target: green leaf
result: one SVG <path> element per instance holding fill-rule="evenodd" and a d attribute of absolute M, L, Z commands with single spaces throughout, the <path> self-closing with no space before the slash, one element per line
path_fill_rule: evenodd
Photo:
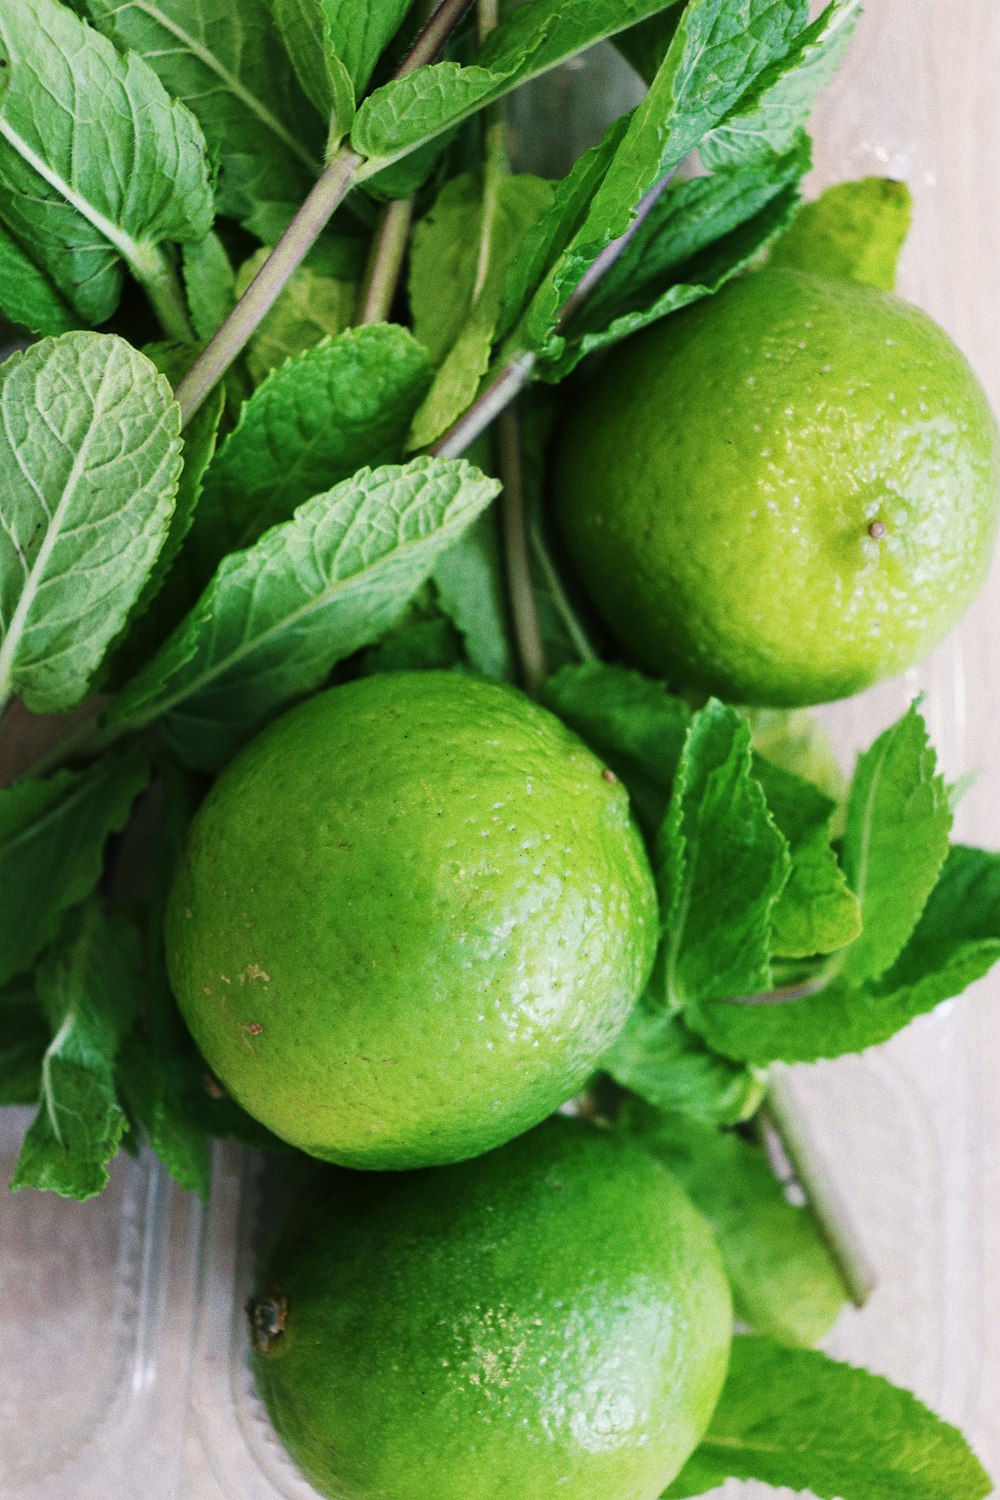
<path fill-rule="evenodd" d="M 440 558 L 432 575 L 436 594 L 441 608 L 460 634 L 466 658 L 475 671 L 496 680 L 513 681 L 516 675 L 516 664 L 511 643 L 496 513 L 492 509 L 476 520 Z"/>
<path fill-rule="evenodd" d="M 796 710 L 742 707 L 741 711 L 751 727 L 752 743 L 756 755 L 811 783 L 836 803 L 840 803 L 846 791 L 846 781 L 836 757 L 829 736 L 819 719 L 808 710 Z"/>
<path fill-rule="evenodd" d="M 712 699 L 693 719 L 684 747 L 660 841 L 659 869 L 664 926 L 663 979 L 665 998 L 672 1008 L 685 1008 L 686 1019 L 700 1031 L 699 1014 L 707 1001 L 765 991 L 770 982 L 770 936 L 775 904 L 789 876 L 790 860 L 787 843 L 772 821 L 763 791 L 752 773 L 749 728 L 736 711 Z"/>
<path fill-rule="evenodd" d="M 22 980 L 0 990 L 0 1106 L 35 1104 L 40 1092 L 42 1063 L 49 1040 L 49 1029 L 32 987 Z"/>
<path fill-rule="evenodd" d="M 826 988 L 808 998 L 760 1006 L 716 1004 L 699 1008 L 696 1024 L 711 1046 L 732 1058 L 760 1064 L 773 1060 L 808 1061 L 861 1051 L 884 1042 L 918 1016 L 957 995 L 987 972 L 1000 956 L 1000 855 L 958 845 L 951 847 L 940 877 L 910 938 L 889 971 L 857 987 L 835 977 Z"/>
<path fill-rule="evenodd" d="M 771 264 L 851 280 L 890 291 L 895 287 L 898 263 L 912 221 L 912 197 L 905 183 L 884 178 L 872 177 L 833 186 L 815 200 L 803 206 L 793 224 L 772 249 Z"/>
<path fill-rule="evenodd" d="M 0 226 L 0 308 L 10 321 L 40 335 L 54 335 L 72 329 L 77 321 L 72 308 L 46 272 L 31 255 L 31 246 L 23 247 Z"/>
<path fill-rule="evenodd" d="M 809 1211 L 788 1201 L 762 1150 L 736 1134 L 675 1113 L 663 1113 L 632 1103 L 622 1114 L 619 1127 L 633 1135 L 668 1168 L 712 1225 L 732 1290 L 736 1316 L 754 1330 L 790 1345 L 811 1347 L 828 1333 L 846 1300 L 842 1281 Z"/>
<path fill-rule="evenodd" d="M 116 44 L 146 58 L 172 95 L 187 103 L 196 116 L 220 168 L 216 195 L 218 212 L 239 220 L 266 243 L 274 243 L 321 171 L 324 126 L 298 85 L 291 64 L 275 39 L 275 23 L 269 0 L 83 0 L 92 19 Z"/>
<path fill-rule="evenodd" d="M 209 576 L 224 553 L 251 545 L 271 525 L 288 519 L 299 504 L 353 474 L 364 464 L 374 465 L 399 460 L 412 416 L 429 386 L 430 368 L 425 352 L 408 331 L 395 325 L 378 324 L 349 330 L 289 359 L 267 376 L 242 409 L 238 423 L 210 465 L 191 543 Z"/>
<path fill-rule="evenodd" d="M 38 994 L 53 1033 L 43 1060 L 39 1112 L 25 1136 L 11 1185 L 14 1190 L 31 1187 L 82 1200 L 98 1194 L 108 1181 L 107 1164 L 116 1153 L 128 1124 L 114 1087 L 114 1062 L 121 1040 L 134 1020 L 139 984 L 140 961 L 137 931 L 122 917 L 106 917 L 94 903 L 70 913 L 57 941 L 40 966 L 36 978 Z"/>
<path fill-rule="evenodd" d="M 684 701 L 670 694 L 663 684 L 643 676 L 640 672 L 598 662 L 565 666 L 545 683 L 542 700 L 558 715 L 604 760 L 627 787 L 637 816 L 648 831 L 656 832 L 663 821 L 681 754 L 691 723 L 691 711 Z"/>
<path fill-rule="evenodd" d="M 860 907 L 831 845 L 831 825 L 837 804 L 811 783 L 757 756 L 754 762 L 754 773 L 762 785 L 773 820 L 789 844 L 792 864 L 789 878 L 777 901 L 773 915 L 771 950 L 773 957 L 802 958 L 831 953 L 856 940 L 862 928 Z"/>
<path fill-rule="evenodd" d="M 630 228 L 647 194 L 673 171 L 706 134 L 732 114 L 760 76 L 793 48 L 809 12 L 804 0 L 747 0 L 735 7 L 727 0 L 689 0 L 664 60 L 643 103 L 634 112 L 581 222 L 533 299 L 517 335 L 519 344 L 550 359 L 558 359 L 564 350 L 559 328 L 561 310 L 599 257 Z"/>
<path fill-rule="evenodd" d="M 765 1090 L 761 1082 L 743 1065 L 737 1064 L 711 1051 L 678 1015 L 665 1014 L 641 1002 L 634 1008 L 622 1034 L 600 1065 L 619 1084 L 657 1109 L 681 1112 L 697 1120 L 717 1124 L 736 1124 L 751 1117 L 763 1100 Z"/>
<path fill-rule="evenodd" d="M 355 91 L 349 71 L 335 50 L 331 26 L 331 14 L 338 9 L 337 0 L 272 0 L 275 21 L 303 91 L 330 127 L 328 146 L 335 145 L 349 128 L 355 111 Z"/>
<path fill-rule="evenodd" d="M 364 653 L 360 665 L 361 675 L 406 671 L 449 670 L 465 665 L 460 639 L 450 621 L 442 617 L 408 619 Z"/>
<path fill-rule="evenodd" d="M 181 468 L 180 415 L 168 383 L 144 356 L 116 336 L 79 332 L 45 340 L 9 358 L 0 369 L 0 485 L 5 499 L 0 541 L 0 703 L 17 692 L 32 711 L 66 710 L 82 700 L 111 640 L 119 633 L 168 534 Z"/>
<path fill-rule="evenodd" d="M 61 771 L 44 781 L 25 778 L 0 791 L 0 885 L 5 895 L 0 907 L 0 984 L 29 969 L 33 961 L 55 935 L 65 910 L 87 898 L 98 882 L 102 871 L 104 846 L 111 833 L 123 830 L 135 799 L 148 783 L 149 765 L 144 755 L 132 749 L 124 754 L 108 754 L 85 771 Z"/>
<path fill-rule="evenodd" d="M 259 384 L 270 371 L 329 337 L 336 336 L 348 328 L 354 315 L 357 293 L 353 283 L 327 274 L 311 265 L 303 265 L 295 271 L 272 309 L 256 328 L 245 353 L 246 365 L 254 384 Z M 261 250 L 241 267 L 236 279 L 235 297 L 242 297 L 267 257 L 269 251 Z"/>
<path fill-rule="evenodd" d="M 839 972 L 846 982 L 854 985 L 883 973 L 896 958 L 913 929 L 938 876 L 946 855 L 952 816 L 944 780 L 936 773 L 936 758 L 916 703 L 898 722 L 882 734 L 867 753 L 859 758 L 848 800 L 843 860 L 849 883 L 860 901 L 863 926 L 861 935 L 844 956 Z"/>
<path fill-rule="evenodd" d="M 352 146 L 378 169 L 502 97 L 507 92 L 553 68 L 593 44 L 663 9 L 671 0 L 536 0 L 511 12 L 490 35 L 475 65 L 463 67 L 453 61 L 426 65 L 375 90 L 359 108 L 351 134 Z"/>
<path fill-rule="evenodd" d="M 0 220 L 24 254 L 42 269 L 81 321 L 96 325 L 113 314 L 120 294 L 123 260 L 141 281 L 155 280 L 165 265 L 159 246 L 165 240 L 200 241 L 211 227 L 213 207 L 203 138 L 194 118 L 184 106 L 170 98 L 150 68 L 136 56 L 124 57 L 57 0 L 18 0 L 0 13 L 0 59 L 4 63 L 0 96 Z"/>
<path fill-rule="evenodd" d="M 682 8 L 676 0 L 674 4 L 660 14 L 620 33 L 615 37 L 614 44 L 647 85 L 651 85 L 672 41 L 682 14 Z"/>
<path fill-rule="evenodd" d="M 250 550 L 226 558 L 194 611 L 111 707 L 109 727 L 134 728 L 165 716 L 167 741 L 186 764 L 215 770 L 281 705 L 316 688 L 334 663 L 377 638 L 397 619 L 442 552 L 495 496 L 499 486 L 465 463 L 422 458 L 405 465 L 363 471 L 299 508 L 293 520 L 272 529 Z"/>
<path fill-rule="evenodd" d="M 765 1338 L 741 1337 L 734 1340 L 728 1380 L 703 1442 L 665 1494 L 664 1500 L 702 1495 L 730 1478 L 751 1479 L 832 1500 L 947 1500 L 980 1500 L 991 1493 L 991 1482 L 958 1430 L 939 1419 L 911 1394 L 866 1371 L 835 1362 L 815 1351 L 789 1350 Z"/>
<path fill-rule="evenodd" d="M 488 369 L 507 273 L 531 228 L 552 202 L 551 184 L 527 174 L 488 179 L 484 187 L 471 175 L 450 180 L 439 196 L 429 227 L 417 226 L 410 282 L 418 337 L 428 338 L 442 361 L 427 397 L 415 416 L 409 439 L 410 450 L 429 447 L 472 402 Z M 449 252 L 443 241 L 463 247 Z M 451 279 L 442 274 L 446 265 L 454 272 Z M 446 341 L 452 332 L 455 340 L 449 347 Z"/>
<path fill-rule="evenodd" d="M 842 61 L 861 10 L 861 0 L 833 0 L 811 26 L 802 31 L 786 55 L 759 76 L 752 90 L 740 101 L 740 106 L 701 143 L 700 156 L 706 168 L 737 160 L 746 161 L 789 150 L 798 133 L 804 129 L 821 88 L 832 79 Z"/>
<path fill-rule="evenodd" d="M 565 347 L 560 339 L 546 356 L 543 379 L 563 379 L 586 354 L 620 341 L 674 311 L 715 292 L 751 263 L 786 229 L 799 204 L 798 184 L 810 165 L 809 141 L 805 137 L 787 155 L 675 183 L 666 191 L 609 272 L 598 283 L 574 316 Z"/>
<path fill-rule="evenodd" d="M 197 337 L 204 342 L 210 340 L 236 303 L 235 276 L 226 249 L 218 236 L 213 232 L 197 244 L 184 247 L 182 255 L 183 278 L 192 324 Z"/>

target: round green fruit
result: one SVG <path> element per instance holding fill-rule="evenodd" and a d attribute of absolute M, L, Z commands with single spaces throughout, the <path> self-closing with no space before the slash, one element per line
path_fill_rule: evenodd
<path fill-rule="evenodd" d="M 302 1470 L 321 1493 L 346 1500 L 657 1500 L 697 1444 L 707 1426 L 726 1374 L 732 1317 L 728 1285 L 709 1228 L 664 1168 L 641 1150 L 580 1121 L 554 1119 L 502 1149 L 456 1167 L 396 1176 L 323 1172 L 295 1207 L 252 1304 L 256 1379 L 275 1427 Z"/>
<path fill-rule="evenodd" d="M 330 690 L 297 707 L 259 736 L 220 777 L 193 823 L 168 904 L 166 936 L 169 976 L 185 1018 L 209 1065 L 240 1104 L 280 1137 L 314 1155 L 352 1167 L 403 1168 L 461 1160 L 492 1148 L 536 1124 L 576 1091 L 617 1036 L 652 967 L 658 923 L 653 878 L 622 787 L 558 720 L 512 689 L 445 672 L 375 676 Z"/>
<path fill-rule="evenodd" d="M 555 491 L 562 532 L 585 585 L 613 631 L 644 666 L 660 675 L 749 704 L 803 705 L 847 696 L 921 659 L 954 624 L 981 585 L 992 554 L 1000 492 L 1000 440 L 985 394 L 961 352 L 925 314 L 883 290 L 784 269 L 764 269 L 627 342 L 610 357 L 571 412 L 558 446 Z"/>

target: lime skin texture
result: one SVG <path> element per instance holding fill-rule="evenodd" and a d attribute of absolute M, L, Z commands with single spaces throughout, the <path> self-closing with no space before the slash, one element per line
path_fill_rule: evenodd
<path fill-rule="evenodd" d="M 993 549 L 1000 492 L 1000 441 L 987 398 L 963 355 L 931 318 L 887 291 L 776 267 L 759 271 L 621 345 L 598 372 L 564 425 L 556 456 L 555 497 L 565 543 L 587 589 L 613 631 L 640 663 L 658 675 L 741 702 L 794 707 L 848 696 L 922 658 L 953 626 L 985 579 Z"/>
<path fill-rule="evenodd" d="M 281 1138 L 316 1156 L 357 1168 L 400 1169 L 456 1161 L 490 1149 L 537 1124 L 578 1090 L 616 1037 L 651 971 L 659 923 L 653 878 L 623 787 L 561 722 L 513 689 L 447 672 L 374 676 L 326 691 L 292 710 L 260 735 L 221 775 L 194 820 L 167 903 L 166 942 L 169 975 L 182 1012 L 207 1062 L 239 1104 Z"/>
<path fill-rule="evenodd" d="M 320 1169 L 290 1215 L 250 1309 L 256 1327 L 276 1334 L 255 1339 L 254 1373 L 272 1421 L 294 1459 L 323 1495 L 350 1500 L 657 1500 L 702 1437 L 725 1379 L 732 1321 L 729 1287 L 709 1227 L 665 1169 L 639 1148 L 582 1121 L 555 1118 L 495 1152 L 457 1166 L 407 1174 L 361 1174 Z"/>

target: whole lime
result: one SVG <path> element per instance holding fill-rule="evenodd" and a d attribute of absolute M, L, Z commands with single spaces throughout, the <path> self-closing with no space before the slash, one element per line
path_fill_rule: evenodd
<path fill-rule="evenodd" d="M 567 546 L 587 588 L 614 632 L 642 664 L 656 673 L 751 704 L 802 705 L 846 696 L 919 660 L 950 629 L 977 591 L 990 564 L 1000 493 L 1000 440 L 986 397 L 963 355 L 929 317 L 886 291 L 776 267 L 755 273 L 622 345 L 597 374 L 566 421 L 557 455 L 555 499 Z"/>
<path fill-rule="evenodd" d="M 339 1500 L 657 1500 L 701 1438 L 719 1395 L 727 1364 L 732 1318 L 729 1290 L 710 1230 L 665 1169 L 639 1149 L 580 1121 L 554 1119 L 502 1149 L 458 1166 L 400 1176 L 323 1172 L 291 1214 L 252 1305 L 257 1383 L 279 1434 L 312 1484 Z"/>
<path fill-rule="evenodd" d="M 436 671 L 370 677 L 323 693 L 294 709 L 260 735 L 223 774 L 196 815 L 171 892 L 166 925 L 168 970 L 182 1012 L 206 1060 L 239 1104 L 279 1136 L 316 1156 L 354 1167 L 403 1168 L 458 1160 L 492 1148 L 536 1124 L 576 1091 L 619 1032 L 652 967 L 658 912 L 651 872 L 623 789 L 569 730 L 514 689 Z"/>

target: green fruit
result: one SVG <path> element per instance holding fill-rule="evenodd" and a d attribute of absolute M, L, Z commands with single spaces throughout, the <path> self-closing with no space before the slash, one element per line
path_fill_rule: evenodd
<path fill-rule="evenodd" d="M 623 788 L 558 720 L 513 690 L 447 672 L 376 676 L 328 691 L 296 708 L 263 733 L 222 775 L 195 819 L 168 904 L 167 962 L 175 995 L 206 1060 L 239 1103 L 276 1134 L 316 1156 L 354 1167 L 403 1168 L 458 1160 L 492 1148 L 539 1122 L 579 1088 L 620 1030 L 652 967 L 658 922 L 653 878 Z"/>
<path fill-rule="evenodd" d="M 607 360 L 565 424 L 557 456 L 556 501 L 567 546 L 594 600 L 619 638 L 651 671 L 751 704 L 802 705 L 846 696 L 921 659 L 953 625 L 981 585 L 991 558 L 1000 492 L 1000 439 L 984 393 L 964 357 L 928 317 L 886 291 L 789 270 L 765 269 L 631 340 Z"/>
<path fill-rule="evenodd" d="M 256 1335 L 255 1374 L 273 1422 L 298 1464 L 322 1493 L 344 1500 L 657 1500 L 702 1437 L 724 1381 L 731 1333 L 730 1294 L 709 1228 L 665 1169 L 640 1149 L 579 1121 L 554 1119 L 499 1151 L 460 1166 L 399 1176 L 323 1173 L 293 1211 L 251 1309 Z"/>

